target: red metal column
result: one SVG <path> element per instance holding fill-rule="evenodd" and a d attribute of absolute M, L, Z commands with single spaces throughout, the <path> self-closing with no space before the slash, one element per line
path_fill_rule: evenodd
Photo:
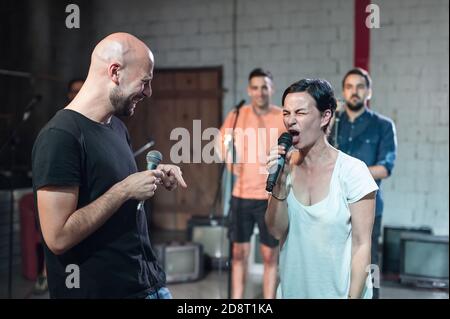
<path fill-rule="evenodd" d="M 368 71 L 369 71 L 370 59 L 370 29 L 366 25 L 366 19 L 368 15 L 366 11 L 366 7 L 371 4 L 371 0 L 355 0 L 354 11 L 355 9 L 354 16 L 354 67 L 360 67 Z"/>

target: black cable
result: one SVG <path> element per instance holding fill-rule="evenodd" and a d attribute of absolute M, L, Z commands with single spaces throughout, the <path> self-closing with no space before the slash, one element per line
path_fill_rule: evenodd
<path fill-rule="evenodd" d="M 231 299 L 231 291 L 232 269 L 232 251 L 233 245 L 231 235 L 231 230 L 232 216 L 233 212 L 231 208 L 232 206 L 232 200 L 233 194 L 232 196 L 234 185 L 234 164 L 236 161 L 236 151 L 234 146 L 235 144 L 235 130 L 237 122 L 239 115 L 240 107 L 242 104 L 240 103 L 236 109 L 236 114 L 233 125 L 232 132 L 231 146 L 232 156 L 232 161 L 230 165 L 230 172 L 231 176 L 230 187 L 230 202 L 229 209 L 228 220 L 227 224 L 229 225 L 229 248 L 228 261 L 230 272 L 229 270 L 228 289 L 228 298 Z"/>

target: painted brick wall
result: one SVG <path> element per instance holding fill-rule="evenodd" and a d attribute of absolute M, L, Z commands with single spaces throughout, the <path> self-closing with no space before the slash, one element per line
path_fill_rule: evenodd
<path fill-rule="evenodd" d="M 214 0 L 158 1 L 140 1 L 118 2 L 112 6 L 110 1 L 98 0 L 95 4 L 96 19 L 94 28 L 98 40 L 110 32 L 125 31 L 133 33 L 148 43 L 155 53 L 157 67 L 224 66 L 224 113 L 228 112 L 237 101 L 246 97 L 247 74 L 255 67 L 261 66 L 274 72 L 276 91 L 273 102 L 279 104 L 283 89 L 294 81 L 304 77 L 322 77 L 331 81 L 340 97 L 342 75 L 353 65 L 353 0 L 314 1 L 298 0 L 237 0 L 237 73 L 233 74 L 232 25 L 233 1 Z M 374 83 L 373 109 L 393 119 L 397 125 L 398 143 L 398 161 L 392 177 L 384 182 L 386 198 L 384 224 L 395 225 L 430 225 L 438 234 L 448 234 L 448 159 L 449 59 L 448 0 L 378 0 L 381 16 L 381 28 L 372 30 L 371 45 L 371 71 Z M 233 91 L 235 77 L 237 92 Z"/>
<path fill-rule="evenodd" d="M 449 56 L 449 2 L 440 0 L 422 1 L 400 0 L 390 1 L 376 1 L 380 8 L 381 28 L 372 30 L 371 53 L 371 69 L 374 85 L 373 108 L 393 119 L 396 123 L 398 140 L 398 160 L 392 176 L 384 184 L 386 199 L 384 224 L 395 225 L 430 225 L 437 234 L 449 234 L 449 138 L 449 70 L 448 66 Z"/>
<path fill-rule="evenodd" d="M 338 87 L 342 73 L 352 66 L 353 22 L 353 0 L 318 1 L 292 0 L 271 1 L 265 0 L 237 0 L 237 84 L 236 101 L 233 101 L 233 74 L 232 25 L 233 1 L 214 0 L 162 1 L 133 1 L 110 6 L 110 1 L 101 0 L 96 2 L 98 38 L 118 30 L 131 32 L 150 44 L 154 51 L 157 67 L 223 66 L 224 74 L 224 86 L 228 91 L 224 98 L 224 112 L 226 113 L 241 99 L 247 97 L 246 91 L 247 77 L 252 69 L 259 66 L 269 69 L 274 75 L 277 90 L 272 101 L 279 105 L 283 89 L 296 80 L 308 76 L 324 77 Z"/>

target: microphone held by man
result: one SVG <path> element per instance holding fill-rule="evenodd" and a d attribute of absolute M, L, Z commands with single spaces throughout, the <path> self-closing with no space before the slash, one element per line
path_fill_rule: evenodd
<path fill-rule="evenodd" d="M 188 187 L 187 186 L 182 176 L 181 170 L 178 166 L 167 164 L 159 164 L 162 160 L 163 156 L 158 150 L 153 150 L 148 152 L 146 156 L 147 166 L 147 170 L 151 176 L 148 182 L 150 183 L 148 191 L 149 191 L 152 197 L 157 189 L 157 185 L 164 185 L 166 189 L 171 190 L 175 189 L 179 183 L 184 188 Z M 144 205 L 145 199 L 141 199 L 137 207 L 137 211 L 143 209 Z"/>

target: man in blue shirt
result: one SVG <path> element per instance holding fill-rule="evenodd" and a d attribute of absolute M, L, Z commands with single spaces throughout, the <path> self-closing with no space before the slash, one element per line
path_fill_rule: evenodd
<path fill-rule="evenodd" d="M 379 187 L 376 198 L 376 212 L 372 235 L 371 263 L 378 266 L 378 242 L 381 231 L 381 222 L 384 203 L 381 185 L 381 180 L 386 178 L 391 175 L 396 157 L 397 142 L 396 135 L 395 126 L 392 120 L 379 114 L 368 108 L 368 103 L 372 94 L 371 78 L 367 71 L 360 68 L 354 68 L 346 73 L 342 81 L 343 91 L 343 97 L 345 101 L 344 111 L 336 112 L 336 118 L 330 134 L 330 141 L 335 147 L 349 155 L 357 158 L 365 162 Z M 374 287 L 373 294 L 374 299 L 379 299 L 379 290 Z"/>

